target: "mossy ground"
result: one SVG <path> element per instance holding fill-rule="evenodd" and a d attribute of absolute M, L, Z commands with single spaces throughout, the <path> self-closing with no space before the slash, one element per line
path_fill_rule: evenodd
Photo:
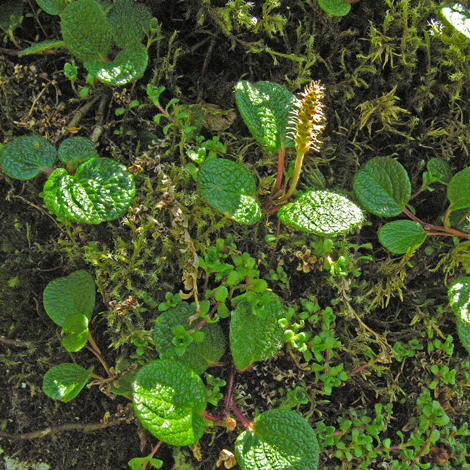
<path fill-rule="evenodd" d="M 297 92 L 313 78 L 326 86 L 325 112 L 327 120 L 321 153 L 308 155 L 305 168 L 320 168 L 330 188 L 350 195 L 354 173 L 373 156 L 397 157 L 407 170 L 416 190 L 427 161 L 434 157 L 445 158 L 456 172 L 469 165 L 470 43 L 454 35 L 433 36 L 428 23 L 437 17 L 437 2 L 428 0 L 357 2 L 343 19 L 330 17 L 313 1 L 286 1 L 270 12 L 258 5 L 245 16 L 243 0 L 235 9 L 223 2 L 188 2 L 144 1 L 161 23 L 164 39 L 150 53 L 151 60 L 144 77 L 132 88 L 97 87 L 109 94 L 98 151 L 131 167 L 136 175 L 137 193 L 126 222 L 116 221 L 95 226 L 61 225 L 43 209 L 40 193 L 46 177 L 27 182 L 13 181 L 0 173 L 1 218 L 0 223 L 0 335 L 19 344 L 0 342 L 0 430 L 17 435 L 70 423 L 97 423 L 128 403 L 122 396 L 112 400 L 92 386 L 70 403 L 56 403 L 42 393 L 42 377 L 51 366 L 72 360 L 61 346 L 57 330 L 44 311 L 41 297 L 48 282 L 82 267 L 96 275 L 100 293 L 92 325 L 93 335 L 110 363 L 136 353 L 133 341 L 151 338 L 151 330 L 158 312 L 149 305 L 163 301 L 166 292 L 176 293 L 184 287 L 182 277 L 188 257 L 181 227 L 172 212 L 158 206 L 169 186 L 162 181 L 167 176 L 188 222 L 187 232 L 201 256 L 217 238 L 232 235 L 238 249 L 256 259 L 263 278 L 281 265 L 287 275 L 286 282 L 271 279 L 268 283 L 287 305 L 296 306 L 299 298 L 315 298 L 323 309 L 331 305 L 337 318 L 328 328 L 341 343 L 330 360 L 350 374 L 381 355 L 384 346 L 347 314 L 341 299 L 340 280 L 316 265 L 308 273 L 298 270 L 300 254 L 315 238 L 281 227 L 282 237 L 275 250 L 265 237 L 276 232 L 276 217 L 265 218 L 255 227 L 242 227 L 213 212 L 196 191 L 196 184 L 184 169 L 185 153 L 179 132 L 172 128 L 167 136 L 152 122 L 157 110 L 146 97 L 145 85 L 166 86 L 162 104 L 177 96 L 182 104 L 211 103 L 224 110 L 235 109 L 233 88 L 238 79 L 276 81 Z M 248 417 L 282 403 L 287 390 L 300 386 L 308 392 L 308 401 L 296 407 L 314 425 L 320 421 L 338 429 L 338 422 L 364 415 L 374 418 L 376 403 L 394 405 L 381 436 L 399 447 L 398 431 L 408 439 L 421 419 L 416 400 L 435 378 L 430 367 L 446 365 L 457 373 L 453 384 L 441 380 L 431 392 L 457 428 L 468 420 L 470 377 L 467 351 L 460 344 L 448 303 L 443 270 L 431 271 L 453 246 L 452 240 L 431 238 L 406 264 L 388 254 L 377 242 L 378 217 L 369 216 L 359 236 L 337 239 L 333 255 L 345 250 L 346 243 L 372 243 L 373 249 L 363 252 L 373 259 L 359 264 L 362 272 L 348 294 L 360 318 L 391 346 L 416 340 L 421 347 L 403 360 L 379 361 L 353 374 L 326 396 L 315 372 L 301 369 L 301 353 L 283 351 L 279 356 L 237 376 L 236 390 L 237 404 Z M 0 50 L 0 136 L 3 142 L 32 132 L 56 140 L 82 105 L 62 71 L 69 54 L 16 57 L 17 47 L 8 40 Z M 23 440 L 1 439 L 0 445 L 9 456 L 48 463 L 53 469 L 126 469 L 131 458 L 148 454 L 156 439 L 141 433 L 135 421 L 91 432 L 67 431 L 41 438 Z M 201 127 L 197 132 L 208 139 L 218 134 L 230 158 L 242 161 L 262 183 L 276 173 L 276 158 L 255 144 L 240 117 L 224 131 Z M 175 469 L 195 468 L 212 469 L 222 448 L 233 450 L 236 433 L 216 428 L 205 434 L 200 443 L 202 462 L 177 452 Z M 25 2 L 25 19 L 14 35 L 23 49 L 34 41 L 61 37 L 58 18 L 41 13 L 36 21 L 37 4 Z M 446 201 L 443 189 L 420 195 L 413 203 L 422 219 L 437 223 Z M 442 437 L 420 461 L 442 468 L 462 468 L 452 455 L 451 441 Z M 355 469 L 365 460 L 355 453 L 350 461 L 329 445 L 322 447 L 321 468 Z M 72 131 L 89 138 L 96 125 L 97 104 Z M 82 367 L 98 366 L 92 354 L 84 350 L 73 357 Z M 380 456 L 369 468 L 394 460 L 411 463 L 399 448 L 390 458 Z M 169 469 L 173 464 L 172 449 L 163 445 L 157 455 Z M 118 117 L 114 112 L 136 98 L 143 106 Z M 145 132 L 151 132 L 159 140 L 145 156 Z M 277 12 L 286 18 L 282 34 L 275 30 Z M 453 337 L 453 355 L 441 347 L 449 335 Z M 227 378 L 228 368 L 209 372 Z M 311 184 L 305 169 L 301 189 Z M 319 325 L 307 325 L 306 330 L 319 334 Z M 82 68 L 76 86 L 85 86 Z M 142 360 L 155 354 L 149 345 Z M 468 446 L 468 437 L 461 437 L 458 445 Z M 450 276 L 465 274 L 461 265 Z M 254 16 L 259 25 L 246 27 Z M 138 298 L 138 306 L 124 302 Z M 417 456 L 420 444 L 411 447 Z"/>

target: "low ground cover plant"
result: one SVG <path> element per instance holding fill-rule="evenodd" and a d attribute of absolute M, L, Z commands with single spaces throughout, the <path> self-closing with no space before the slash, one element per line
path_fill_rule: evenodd
<path fill-rule="evenodd" d="M 2 308 L 0 327 L 1 448 L 8 454 L 50 463 L 53 468 L 165 468 L 179 470 L 238 467 L 245 469 L 467 469 L 469 465 L 468 390 L 470 385 L 469 332 L 468 192 L 467 188 L 469 43 L 441 14 L 441 7 L 430 0 L 369 2 L 222 2 L 40 1 L 8 3 L 8 18 L 0 22 L 3 38 L 0 63 L 1 191 L 0 269 Z"/>

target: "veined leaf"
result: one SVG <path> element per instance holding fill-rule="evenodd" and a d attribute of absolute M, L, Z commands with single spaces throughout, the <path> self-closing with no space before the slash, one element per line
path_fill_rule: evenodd
<path fill-rule="evenodd" d="M 87 316 L 81 313 L 67 316 L 63 324 L 63 333 L 64 335 L 61 340 L 62 344 L 67 351 L 72 352 L 76 352 L 83 348 L 87 342 L 89 333 L 88 330 L 88 326 L 89 320 Z"/>
<path fill-rule="evenodd" d="M 350 12 L 351 8 L 350 4 L 343 0 L 319 0 L 319 6 L 325 11 L 335 16 L 345 16 Z"/>
<path fill-rule="evenodd" d="M 117 86 L 126 84 L 138 79 L 144 74 L 148 61 L 148 54 L 146 49 L 141 43 L 133 43 L 129 45 L 118 54 L 112 63 L 106 63 L 99 60 L 93 60 L 84 62 L 85 68 L 98 80 L 111 85 Z"/>
<path fill-rule="evenodd" d="M 245 431 L 237 439 L 235 449 L 237 460 L 242 470 L 317 470 L 319 458 L 319 446 L 314 432 L 301 415 L 293 411 L 276 409 L 267 411 L 258 416 L 252 430 Z"/>
<path fill-rule="evenodd" d="M 35 177 L 43 169 L 52 167 L 57 158 L 57 154 L 56 150 L 45 138 L 37 136 L 21 136 L 6 145 L 0 150 L 0 165 L 7 175 L 15 179 L 26 180 Z"/>
<path fill-rule="evenodd" d="M 452 309 L 457 318 L 469 325 L 470 325 L 470 277 L 462 276 L 453 281 L 448 291 L 449 302 Z"/>
<path fill-rule="evenodd" d="M 70 363 L 64 363 L 53 367 L 45 374 L 43 382 L 43 390 L 46 395 L 50 397 L 64 402 L 68 402 L 77 396 L 80 391 L 84 387 L 91 376 L 93 369 L 93 367 L 87 370 L 78 365 Z"/>
<path fill-rule="evenodd" d="M 51 15 L 60 15 L 67 5 L 72 0 L 36 0 L 41 9 L 47 13 Z"/>
<path fill-rule="evenodd" d="M 470 167 L 468 167 L 454 175 L 450 181 L 447 187 L 447 196 L 451 204 L 449 208 L 453 211 L 470 207 Z"/>
<path fill-rule="evenodd" d="M 246 168 L 239 164 L 225 159 L 217 159 L 215 158 L 206 160 L 199 170 L 198 177 L 198 187 L 202 196 L 211 206 L 240 223 L 250 225 L 255 223 L 261 218 L 261 210 L 258 202 L 254 197 L 256 190 L 256 184 L 254 179 L 250 172 Z"/>
<path fill-rule="evenodd" d="M 124 166 L 112 160 L 104 158 L 92 158 L 79 166 L 75 176 L 68 175 L 65 169 L 60 168 L 55 170 L 50 176 L 44 187 L 43 196 L 46 207 L 52 213 L 56 214 L 59 220 L 70 220 L 92 224 L 98 224 L 104 221 L 114 220 L 126 213 L 135 195 L 135 185 L 133 177 Z"/>
<path fill-rule="evenodd" d="M 386 224 L 378 231 L 378 237 L 381 244 L 391 252 L 397 254 L 405 254 L 409 249 L 419 247 L 424 242 L 427 237 L 426 232 L 420 224 L 414 221 L 408 220 L 398 220 Z"/>
<path fill-rule="evenodd" d="M 283 206 L 278 212 L 278 217 L 285 223 L 299 230 L 310 232 L 323 236 L 334 236 L 348 231 L 360 225 L 363 220 L 362 212 L 359 207 L 344 197 L 334 193 L 326 191 L 310 191 L 299 196 L 296 201 Z"/>
<path fill-rule="evenodd" d="M 202 437 L 205 427 L 204 419 L 198 414 L 204 410 L 207 402 L 206 397 L 206 390 L 201 379 L 189 366 L 170 360 L 156 360 L 145 366 L 138 372 L 133 387 L 133 395 L 134 409 L 144 428 L 151 432 L 154 436 L 170 445 L 183 446 L 194 444 Z"/>
<path fill-rule="evenodd" d="M 457 330 L 459 337 L 463 345 L 467 350 L 470 355 L 470 324 L 465 321 L 463 321 L 458 318 L 456 318 L 456 322 Z"/>
<path fill-rule="evenodd" d="M 103 11 L 95 0 L 77 0 L 67 5 L 64 10 L 61 19 L 61 28 L 64 41 L 68 49 L 82 62 L 93 60 L 100 60 L 105 59 L 112 46 L 112 40 L 111 31 L 106 17 Z"/>
<path fill-rule="evenodd" d="M 368 211 L 378 216 L 391 217 L 399 215 L 411 196 L 411 184 L 406 171 L 402 165 L 394 159 L 386 157 L 376 157 L 367 162 L 365 166 L 356 173 L 353 180 L 353 185 L 354 191 L 361 205 Z"/>
<path fill-rule="evenodd" d="M 286 130 L 289 113 L 295 100 L 294 95 L 281 85 L 271 82 L 264 81 L 253 84 L 246 81 L 242 81 L 236 84 L 235 95 L 237 105 L 244 120 L 252 134 L 261 145 L 265 146 L 271 151 L 278 151 L 283 145 L 293 147 L 295 143 L 290 139 L 286 138 Z"/>
<path fill-rule="evenodd" d="M 432 158 L 427 164 L 427 168 L 430 175 L 438 181 L 443 184 L 448 184 L 452 177 L 452 170 L 449 164 L 444 160 L 440 158 Z"/>
<path fill-rule="evenodd" d="M 71 169 L 75 169 L 79 164 L 92 158 L 98 156 L 93 142 L 86 138 L 82 137 L 72 137 L 63 141 L 59 147 L 58 152 L 58 156 L 59 160 L 68 165 Z"/>

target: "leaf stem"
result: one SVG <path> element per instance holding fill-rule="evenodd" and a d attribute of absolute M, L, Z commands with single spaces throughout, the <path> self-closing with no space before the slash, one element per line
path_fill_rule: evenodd
<path fill-rule="evenodd" d="M 277 200 L 277 202 L 283 202 L 289 199 L 290 197 L 293 193 L 297 185 L 301 170 L 303 161 L 303 158 L 305 154 L 302 152 L 298 152 L 297 155 L 295 168 L 293 177 L 289 189 L 286 194 Z"/>

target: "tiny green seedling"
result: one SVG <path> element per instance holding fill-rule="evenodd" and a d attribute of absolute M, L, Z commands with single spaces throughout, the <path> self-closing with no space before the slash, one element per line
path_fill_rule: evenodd
<path fill-rule="evenodd" d="M 110 159 L 98 157 L 92 141 L 82 137 L 74 137 L 64 140 L 57 151 L 45 138 L 37 136 L 20 136 L 0 149 L 0 166 L 9 177 L 22 180 L 27 180 L 35 177 L 42 172 L 49 175 L 42 194 L 46 208 L 61 221 L 67 220 L 91 224 L 98 224 L 104 221 L 110 221 L 120 217 L 126 213 L 135 195 L 135 184 L 132 174 L 122 165 Z M 68 168 L 51 168 L 58 157 Z"/>

